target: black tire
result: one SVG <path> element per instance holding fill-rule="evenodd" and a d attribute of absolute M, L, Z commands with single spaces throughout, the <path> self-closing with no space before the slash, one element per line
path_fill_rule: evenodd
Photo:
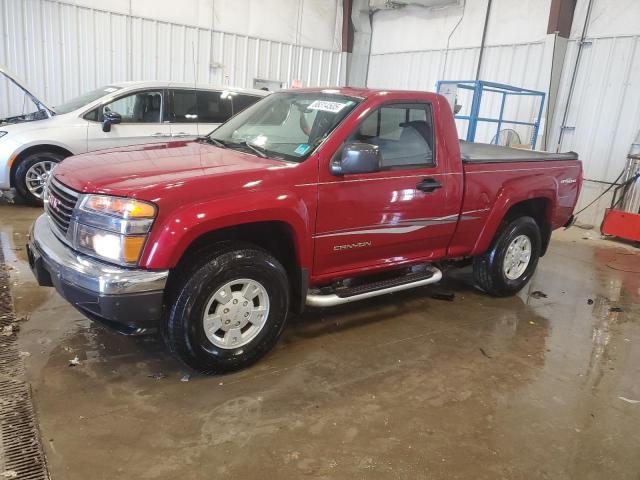
<path fill-rule="evenodd" d="M 61 162 L 66 156 L 57 153 L 46 151 L 33 153 L 21 160 L 16 169 L 15 173 L 14 184 L 19 195 L 26 203 L 37 206 L 43 206 L 43 199 L 33 194 L 27 186 L 27 181 L 26 177 L 27 173 L 32 166 L 38 163 L 47 161 L 55 163 Z"/>
<path fill-rule="evenodd" d="M 523 288 L 533 275 L 537 266 L 541 250 L 541 235 L 539 227 L 533 218 L 526 216 L 522 216 L 504 223 L 494 239 L 488 251 L 482 255 L 474 258 L 473 263 L 474 280 L 479 287 L 490 295 L 499 297 L 513 295 Z M 514 239 L 522 235 L 527 236 L 531 244 L 531 255 L 526 269 L 516 279 L 511 279 L 506 276 L 503 267 L 508 248 Z"/>
<path fill-rule="evenodd" d="M 252 245 L 235 243 L 234 245 L 225 245 L 196 256 L 177 272 L 170 288 L 166 321 L 163 334 L 170 351 L 189 367 L 207 374 L 225 373 L 247 367 L 265 355 L 276 343 L 285 325 L 289 307 L 289 286 L 285 268 L 268 252 Z M 259 282 L 268 293 L 269 309 L 264 325 L 255 338 L 241 348 L 221 348 L 210 341 L 205 332 L 203 319 L 204 311 L 211 296 L 226 283 L 238 279 L 249 279 Z"/>

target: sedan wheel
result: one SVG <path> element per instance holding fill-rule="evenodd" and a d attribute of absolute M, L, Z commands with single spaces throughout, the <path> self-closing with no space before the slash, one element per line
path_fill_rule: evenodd
<path fill-rule="evenodd" d="M 29 155 L 24 158 L 20 159 L 15 172 L 13 182 L 19 195 L 29 204 L 43 206 L 43 200 L 46 183 L 54 167 L 66 157 L 62 154 L 48 151 L 41 151 Z"/>
<path fill-rule="evenodd" d="M 27 171 L 25 177 L 25 184 L 31 195 L 38 199 L 42 199 L 43 197 L 45 185 L 53 168 L 56 164 L 56 162 L 49 160 L 44 160 L 33 164 Z"/>

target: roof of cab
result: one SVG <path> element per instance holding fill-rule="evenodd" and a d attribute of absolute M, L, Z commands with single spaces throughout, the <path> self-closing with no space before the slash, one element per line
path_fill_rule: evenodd
<path fill-rule="evenodd" d="M 349 87 L 311 87 L 307 88 L 299 88 L 285 90 L 289 92 L 312 93 L 319 92 L 331 94 L 338 94 L 362 98 L 366 98 L 391 94 L 400 94 L 408 96 L 415 95 L 423 96 L 426 95 L 438 95 L 437 93 L 424 91 L 398 90 L 376 89 Z"/>

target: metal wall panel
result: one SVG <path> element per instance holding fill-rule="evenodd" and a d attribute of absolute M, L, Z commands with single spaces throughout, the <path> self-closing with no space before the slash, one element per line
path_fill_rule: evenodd
<path fill-rule="evenodd" d="M 588 37 L 585 42 L 582 58 L 560 151 L 575 150 L 583 162 L 586 178 L 596 181 L 585 181 L 578 208 L 588 204 L 608 186 L 597 181 L 614 181 L 625 165 L 627 151 L 640 125 L 640 35 L 625 33 Z M 448 50 L 434 50 L 377 54 L 371 56 L 368 83 L 370 87 L 433 90 L 438 79 L 474 79 L 479 48 L 460 48 Z M 551 64 L 552 44 L 548 41 L 486 47 L 481 78 L 543 91 L 548 91 Z M 568 43 L 558 95 L 557 107 L 549 129 L 548 150 L 555 150 L 559 138 L 560 124 L 566 102 L 571 76 L 577 53 L 577 38 Z M 611 195 L 607 195 L 579 216 L 581 221 L 598 226 L 603 216 L 604 209 L 609 206 Z M 505 117 L 533 115 L 537 112 L 529 100 L 522 98 L 507 106 Z M 477 137 L 478 141 L 490 141 L 495 131 L 485 124 L 479 127 Z M 497 101 L 489 98 L 482 113 L 496 113 Z M 528 140 L 531 128 L 517 128 L 524 142 Z M 460 137 L 466 136 L 466 122 L 457 122 Z M 462 103 L 470 103 L 470 99 L 461 96 Z M 539 138 L 538 149 L 542 145 Z"/>
<path fill-rule="evenodd" d="M 434 91 L 437 80 L 469 80 L 475 78 L 479 51 L 479 47 L 442 50 L 433 50 L 375 54 L 370 57 L 368 86 L 374 88 L 386 88 Z M 484 53 L 481 78 L 490 81 L 510 84 L 525 88 L 547 91 L 551 66 L 546 60 L 545 41 L 519 44 L 487 46 Z M 530 97 L 510 97 L 505 107 L 505 118 L 516 120 L 532 121 L 539 111 Z M 485 93 L 481 113 L 484 116 L 498 117 L 501 97 Z M 476 141 L 489 142 L 496 133 L 495 124 L 479 123 L 476 135 Z M 532 133 L 532 127 L 505 125 L 503 127 L 514 128 L 521 136 L 523 143 L 527 143 Z M 458 100 L 463 106 L 461 114 L 467 113 L 471 103 L 471 95 L 460 90 Z M 459 136 L 463 139 L 466 135 L 467 122 L 457 120 Z"/>
<path fill-rule="evenodd" d="M 568 116 L 565 133 L 560 147 L 560 151 L 573 150 L 578 152 L 583 164 L 586 179 L 613 182 L 626 164 L 626 156 L 632 141 L 640 128 L 640 35 L 624 35 L 586 39 Z M 559 137 L 561 120 L 567 98 L 572 71 L 577 53 L 577 40 L 571 40 L 568 46 L 560 87 L 558 108 L 554 117 L 550 147 L 556 146 Z M 609 206 L 611 195 L 607 195 L 579 216 L 582 222 L 599 226 L 605 208 Z M 586 181 L 577 208 L 588 204 L 606 189 L 608 185 Z"/>
<path fill-rule="evenodd" d="M 0 62 L 18 74 L 51 104 L 57 104 L 105 84 L 130 80 L 167 80 L 193 82 L 196 75 L 198 82 L 252 88 L 254 78 L 280 81 L 289 85 L 295 79 L 301 79 L 305 86 L 345 85 L 345 70 L 342 52 L 314 48 L 192 26 L 165 22 L 78 6 L 51 0 L 0 0 Z M 22 112 L 24 99 L 2 81 L 0 85 L 0 114 Z"/>

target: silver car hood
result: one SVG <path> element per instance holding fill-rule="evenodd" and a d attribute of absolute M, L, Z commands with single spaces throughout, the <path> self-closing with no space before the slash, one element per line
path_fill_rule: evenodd
<path fill-rule="evenodd" d="M 3 65 L 0 65 L 0 73 L 12 83 L 25 93 L 32 101 L 39 110 L 44 110 L 47 117 L 52 117 L 55 113 L 54 109 L 48 105 L 42 100 L 34 94 L 31 88 L 15 74 Z M 0 118 L 0 123 L 2 123 L 4 119 Z"/>

